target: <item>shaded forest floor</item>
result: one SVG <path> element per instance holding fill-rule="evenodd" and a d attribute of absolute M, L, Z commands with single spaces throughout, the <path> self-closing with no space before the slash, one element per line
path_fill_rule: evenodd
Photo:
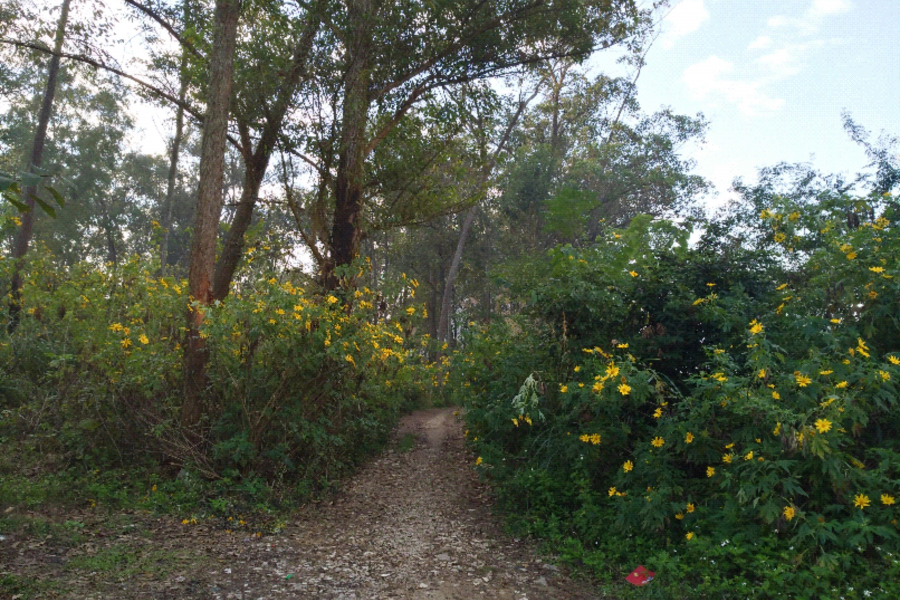
<path fill-rule="evenodd" d="M 573 600 L 599 597 L 586 583 L 572 579 L 555 566 L 540 559 L 528 543 L 507 536 L 490 510 L 488 494 L 471 467 L 472 457 L 465 451 L 461 426 L 449 408 L 417 411 L 402 420 L 390 449 L 361 470 L 332 499 L 300 508 L 276 535 L 256 531 L 244 521 L 184 523 L 173 517 L 154 517 L 139 513 L 55 512 L 17 514 L 17 507 L 4 507 L 6 520 L 24 524 L 0 539 L 0 599 L 62 598 L 249 599 L 406 599 L 461 600 L 480 597 L 501 600 Z"/>

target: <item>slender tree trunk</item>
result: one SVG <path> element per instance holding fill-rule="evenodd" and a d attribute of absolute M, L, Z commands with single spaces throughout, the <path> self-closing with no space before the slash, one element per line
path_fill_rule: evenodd
<path fill-rule="evenodd" d="M 160 269 L 165 271 L 168 261 L 169 241 L 173 218 L 174 196 L 176 184 L 181 143 L 183 138 L 184 116 L 184 110 L 180 104 L 176 111 L 175 131 L 170 152 L 166 194 L 164 204 L 162 218 L 163 236 L 160 245 Z M 180 86 L 178 99 L 182 105 L 186 99 L 188 79 L 186 72 L 188 55 L 187 50 L 183 50 L 180 68 Z M 187 5 L 185 1 L 185 16 L 187 16 Z"/>
<path fill-rule="evenodd" d="M 212 282 L 217 236 L 223 201 L 224 160 L 233 74 L 237 27 L 241 8 L 241 0 L 217 0 L 215 10 L 215 25 L 209 71 L 209 89 L 202 136 L 198 196 L 189 267 L 189 287 L 192 303 L 187 315 L 188 331 L 184 352 L 185 374 L 185 398 L 181 414 L 181 424 L 189 430 L 194 429 L 206 411 L 203 395 L 207 388 L 206 368 L 209 358 L 208 349 L 199 329 L 204 317 L 203 307 L 212 303 Z"/>
<path fill-rule="evenodd" d="M 438 329 L 437 340 L 446 341 L 449 328 L 449 318 L 452 300 L 453 285 L 458 274 L 463 251 L 477 210 L 477 204 L 469 208 L 462 226 L 458 242 L 445 283 Z M 481 186 L 485 185 L 489 179 L 500 153 L 504 150 L 514 128 L 527 106 L 539 93 L 540 86 L 537 86 L 532 95 L 528 98 L 520 101 L 516 111 L 510 120 L 489 162 L 484 166 L 482 175 Z"/>
<path fill-rule="evenodd" d="M 42 164 L 44 148 L 48 126 L 52 114 L 53 102 L 55 96 L 60 62 L 59 54 L 62 50 L 70 7 L 70 0 L 63 0 L 54 43 L 54 53 L 51 57 L 48 72 L 48 77 L 37 125 L 33 140 L 28 170 L 35 174 Z M 36 185 L 29 185 L 23 189 L 23 198 L 29 210 L 22 215 L 22 223 L 13 242 L 12 257 L 15 262 L 10 289 L 10 302 L 9 306 L 10 320 L 9 326 L 12 330 L 17 326 L 21 309 L 21 290 L 23 283 L 21 272 L 25 256 L 28 250 L 33 233 L 37 189 Z"/>
<path fill-rule="evenodd" d="M 350 30 L 354 32 L 355 42 L 348 50 L 348 64 L 345 79 L 338 166 L 335 182 L 335 205 L 330 244 L 331 253 L 322 273 L 323 284 L 328 289 L 336 289 L 339 282 L 334 270 L 338 267 L 350 264 L 357 256 L 360 241 L 359 218 L 362 206 L 365 169 L 366 130 L 368 110 L 370 101 L 369 90 L 370 76 L 369 67 L 371 44 L 371 25 L 373 10 L 373 0 L 349 0 L 348 5 L 348 15 Z"/>
<path fill-rule="evenodd" d="M 451 262 L 450 269 L 446 277 L 440 312 L 440 317 L 438 322 L 437 339 L 441 341 L 446 341 L 449 328 L 450 312 L 452 296 L 452 289 L 458 274 L 464 247 L 476 213 L 477 205 L 472 205 L 467 212 L 460 232 L 460 236 Z"/>
<path fill-rule="evenodd" d="M 245 162 L 245 172 L 243 189 L 225 241 L 222 253 L 216 265 L 213 281 L 213 299 L 222 300 L 228 295 L 233 275 L 240 260 L 244 245 L 244 236 L 251 223 L 254 210 L 257 202 L 262 181 L 268 165 L 270 153 L 266 153 L 264 157 L 253 156 L 250 160 Z"/>

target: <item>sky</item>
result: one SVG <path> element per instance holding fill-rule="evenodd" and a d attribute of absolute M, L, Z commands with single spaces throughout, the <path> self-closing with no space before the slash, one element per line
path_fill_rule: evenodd
<path fill-rule="evenodd" d="M 842 173 L 851 177 L 864 169 L 868 161 L 863 150 L 850 140 L 843 128 L 841 114 L 844 109 L 876 138 L 881 132 L 900 137 L 900 4 L 900 0 L 674 0 L 662 23 L 662 33 L 651 48 L 638 82 L 638 99 L 646 113 L 667 105 L 679 114 L 703 113 L 710 123 L 705 145 L 684 150 L 697 164 L 695 171 L 713 182 L 719 195 L 707 201 L 711 207 L 725 202 L 734 177 L 754 181 L 759 168 L 785 162 L 808 162 L 825 173 Z M 597 57 L 587 64 L 610 70 L 612 59 Z"/>

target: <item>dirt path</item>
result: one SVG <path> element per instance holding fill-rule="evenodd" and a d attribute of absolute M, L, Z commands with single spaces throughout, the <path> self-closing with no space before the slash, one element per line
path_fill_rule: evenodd
<path fill-rule="evenodd" d="M 490 511 L 485 492 L 471 469 L 471 458 L 464 449 L 461 427 L 450 409 L 436 409 L 412 413 L 401 422 L 397 437 L 413 434 L 418 441 L 411 451 L 388 451 L 351 480 L 337 501 L 326 509 L 306 511 L 292 531 L 274 544 L 254 546 L 245 551 L 239 579 L 244 580 L 245 598 L 396 599 L 466 600 L 479 597 L 501 600 L 594 598 L 583 585 L 563 576 L 555 566 L 542 562 L 523 544 L 504 535 Z M 227 587 L 216 593 L 217 599 L 241 598 L 239 591 Z"/>
<path fill-rule="evenodd" d="M 232 533 L 211 525 L 184 526 L 172 519 L 136 516 L 117 530 L 107 519 L 79 516 L 83 542 L 75 547 L 53 547 L 52 539 L 7 536 L 0 544 L 0 575 L 8 572 L 41 584 L 39 592 L 22 597 L 111 599 L 130 598 L 244 600 L 277 599 L 356 600 L 395 599 L 469 600 L 476 597 L 494 600 L 573 600 L 599 597 L 583 583 L 572 580 L 554 566 L 537 557 L 527 543 L 506 537 L 491 512 L 486 491 L 472 470 L 472 458 L 464 448 L 462 427 L 450 408 L 414 412 L 403 419 L 394 440 L 416 441 L 410 450 L 395 445 L 349 480 L 333 501 L 305 507 L 279 535 L 258 537 L 249 533 Z"/>

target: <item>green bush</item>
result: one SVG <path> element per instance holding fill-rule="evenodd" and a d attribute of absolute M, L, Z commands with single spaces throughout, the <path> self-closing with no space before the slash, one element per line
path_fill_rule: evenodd
<path fill-rule="evenodd" d="M 419 305 L 400 306 L 393 318 L 375 315 L 375 294 L 367 289 L 331 294 L 286 278 L 279 279 L 251 261 L 233 294 L 206 310 L 201 332 L 210 347 L 206 419 L 201 425 L 201 443 L 189 442 L 179 424 L 183 385 L 182 354 L 188 298 L 186 281 L 159 275 L 153 262 L 136 256 L 117 266 L 82 264 L 66 267 L 45 254 L 26 265 L 21 324 L 8 334 L 5 311 L 0 318 L 0 434 L 8 444 L 2 468 L 11 477 L 26 454 L 46 473 L 134 470 L 139 467 L 162 469 L 169 474 L 217 481 L 215 489 L 235 491 L 251 499 L 271 492 L 307 494 L 334 481 L 382 445 L 400 413 L 429 395 L 438 377 L 438 366 L 425 361 L 421 341 L 412 332 L 424 309 Z M 411 296 L 416 282 L 404 279 L 396 284 Z M 9 278 L 10 261 L 1 261 L 0 281 Z"/>
<path fill-rule="evenodd" d="M 900 419 L 896 384 L 900 376 L 900 332 L 895 310 L 900 300 L 896 209 L 890 197 L 855 198 L 826 193 L 809 202 L 773 194 L 757 196 L 757 222 L 738 221 L 747 245 L 722 243 L 722 222 L 708 229 L 715 237 L 688 248 L 688 228 L 640 219 L 584 250 L 566 247 L 552 251 L 521 289 L 529 291 L 529 318 L 471 334 L 465 349 L 456 355 L 456 393 L 468 398 L 468 436 L 479 457 L 478 468 L 496 483 L 498 497 L 513 526 L 547 538 L 562 555 L 604 578 L 620 578 L 639 562 L 658 572 L 652 588 L 663 597 L 797 598 L 896 596 L 900 478 Z"/>

